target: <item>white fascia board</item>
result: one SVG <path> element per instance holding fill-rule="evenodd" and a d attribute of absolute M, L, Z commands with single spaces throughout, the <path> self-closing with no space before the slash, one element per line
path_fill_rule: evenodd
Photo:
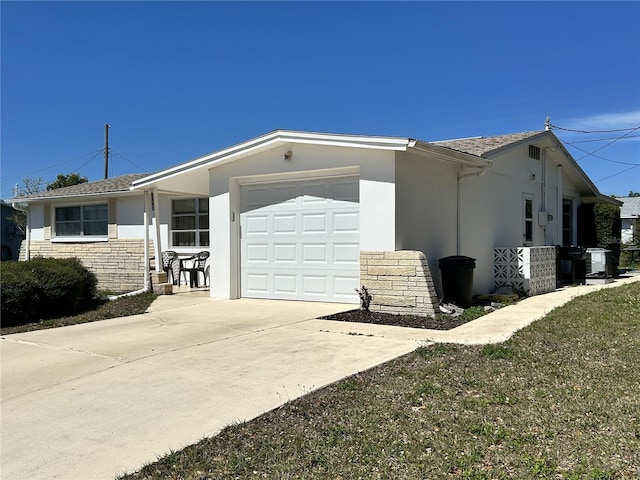
<path fill-rule="evenodd" d="M 156 173 L 132 182 L 132 190 L 140 189 L 151 186 L 158 181 L 168 179 L 178 175 L 202 168 L 209 168 L 227 163 L 236 159 L 267 148 L 277 143 L 299 143 L 321 145 L 404 151 L 416 141 L 407 138 L 397 137 L 382 137 L 304 132 L 281 130 L 278 130 L 243 143 L 226 148 Z"/>
<path fill-rule="evenodd" d="M 18 197 L 8 200 L 14 204 L 24 204 L 44 202 L 50 203 L 56 201 L 65 201 L 65 202 L 82 200 L 82 202 L 91 201 L 94 199 L 100 200 L 106 196 L 110 197 L 131 196 L 135 196 L 140 194 L 140 192 L 134 192 L 130 191 L 124 191 L 76 194 L 68 195 L 55 195 L 43 197 L 27 198 L 22 198 Z"/>

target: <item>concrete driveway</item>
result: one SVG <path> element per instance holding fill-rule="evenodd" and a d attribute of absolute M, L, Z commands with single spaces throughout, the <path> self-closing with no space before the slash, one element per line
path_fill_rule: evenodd
<path fill-rule="evenodd" d="M 350 305 L 253 300 L 247 299 L 229 301 L 210 299 L 205 292 L 159 297 L 146 314 L 82 325 L 4 336 L 0 341 L 1 369 L 1 441 L 0 474 L 3 479 L 113 479 L 116 474 L 132 471 L 168 452 L 213 435 L 232 422 L 248 420 L 317 388 L 416 349 L 427 337 L 425 330 L 395 329 L 396 335 L 384 335 L 388 329 L 380 329 L 377 335 L 354 335 L 349 324 L 312 319 L 355 307 Z"/>

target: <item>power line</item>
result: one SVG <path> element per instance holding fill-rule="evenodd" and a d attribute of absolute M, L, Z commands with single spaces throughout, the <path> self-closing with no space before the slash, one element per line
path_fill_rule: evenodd
<path fill-rule="evenodd" d="M 566 141 L 563 140 L 563 142 L 568 144 L 583 143 L 587 143 L 600 142 L 614 139 L 617 137 L 604 137 L 606 138 L 602 138 L 583 140 L 577 140 L 570 143 Z M 640 138 L 640 135 L 631 135 L 624 137 L 627 138 Z"/>
<path fill-rule="evenodd" d="M 621 174 L 636 168 L 640 166 L 640 164 L 637 164 L 621 171 L 603 178 L 598 180 L 597 181 L 596 183 L 603 181 Z"/>
<path fill-rule="evenodd" d="M 597 152 L 605 148 L 618 141 L 623 139 L 632 133 L 640 129 L 640 125 L 639 127 L 635 127 L 629 130 L 627 133 L 616 138 L 604 145 L 598 148 L 592 152 L 585 155 L 577 160 L 577 161 L 581 160 L 586 157 L 592 155 Z"/>
<path fill-rule="evenodd" d="M 594 133 L 612 133 L 630 131 L 634 131 L 640 129 L 640 126 L 621 129 L 601 130 L 584 130 L 570 129 L 550 124 L 549 123 L 550 128 L 553 129 L 560 130 L 577 133 L 593 134 Z"/>
<path fill-rule="evenodd" d="M 132 161 L 126 157 L 122 154 L 118 152 L 117 152 L 113 155 L 116 155 L 122 158 L 129 163 L 135 167 L 147 173 L 150 171 L 136 164 Z M 115 152 L 116 151 L 112 148 L 111 150 Z"/>
<path fill-rule="evenodd" d="M 62 161 L 40 169 L 32 170 L 31 172 L 27 172 L 23 174 L 5 178 L 2 180 L 9 181 L 25 177 L 28 177 L 36 173 L 44 171 L 49 170 L 58 166 L 72 162 L 86 156 L 97 153 L 100 153 L 104 150 L 100 149 L 101 150 L 92 151 L 78 156 L 68 160 Z M 89 162 L 95 158 L 95 154 L 94 156 Z M 83 166 L 87 164 L 85 163 Z"/>
<path fill-rule="evenodd" d="M 560 139 L 564 144 L 572 146 L 575 149 L 587 154 L 586 156 L 592 156 L 599 159 L 609 162 L 618 164 L 627 165 L 639 166 L 640 164 L 636 163 L 625 162 L 608 159 L 606 158 L 587 151 L 573 144 L 576 142 L 568 142 L 564 140 Z M 586 157 L 581 157 L 584 158 Z"/>

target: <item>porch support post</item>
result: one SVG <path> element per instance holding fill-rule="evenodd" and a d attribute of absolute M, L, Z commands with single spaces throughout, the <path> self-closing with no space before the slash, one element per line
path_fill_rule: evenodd
<path fill-rule="evenodd" d="M 150 289 L 150 277 L 149 254 L 149 214 L 150 206 L 149 191 L 144 189 L 144 237 L 143 236 L 144 244 L 144 281 L 143 283 L 145 291 Z"/>
<path fill-rule="evenodd" d="M 160 212 L 159 201 L 156 187 L 151 192 L 153 199 L 155 228 L 154 233 L 154 246 L 155 266 L 156 272 L 162 271 L 162 266 L 161 262 L 162 250 L 160 235 Z"/>

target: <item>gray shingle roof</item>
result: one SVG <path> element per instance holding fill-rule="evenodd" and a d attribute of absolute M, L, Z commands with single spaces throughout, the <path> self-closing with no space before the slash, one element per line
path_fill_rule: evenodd
<path fill-rule="evenodd" d="M 621 208 L 621 218 L 636 218 L 640 217 L 640 197 L 621 197 L 623 198 L 616 198 L 624 203 Z"/>
<path fill-rule="evenodd" d="M 49 198 L 86 195 L 112 193 L 129 191 L 132 181 L 151 175 L 147 173 L 142 174 L 129 174 L 92 182 L 88 182 L 77 185 L 39 192 L 11 199 L 17 202 L 32 199 Z"/>
<path fill-rule="evenodd" d="M 452 140 L 439 141 L 431 143 L 464 153 L 484 157 L 494 151 L 505 147 L 543 134 L 546 131 L 534 131 L 487 137 L 475 137 Z"/>

